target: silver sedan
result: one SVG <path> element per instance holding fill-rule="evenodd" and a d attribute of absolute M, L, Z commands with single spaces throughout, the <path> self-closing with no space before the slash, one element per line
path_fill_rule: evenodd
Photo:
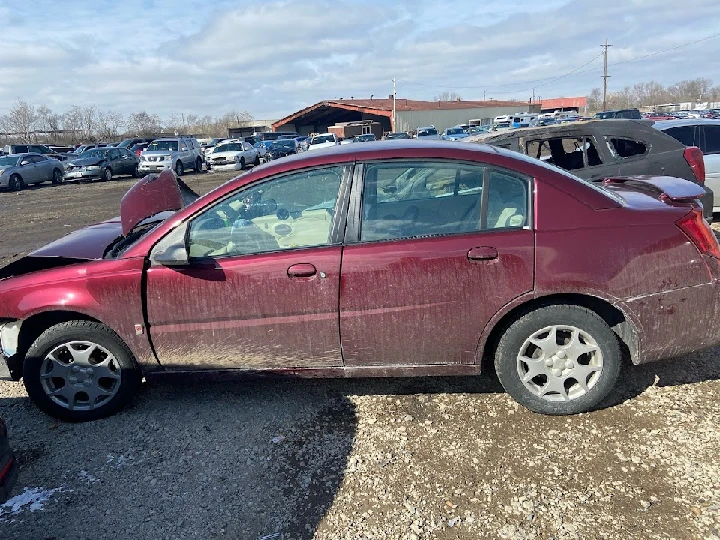
<path fill-rule="evenodd" d="M 26 185 L 48 181 L 54 184 L 62 183 L 64 176 L 64 167 L 60 161 L 38 153 L 23 153 L 0 156 L 0 188 L 7 188 L 13 191 L 22 190 Z"/>

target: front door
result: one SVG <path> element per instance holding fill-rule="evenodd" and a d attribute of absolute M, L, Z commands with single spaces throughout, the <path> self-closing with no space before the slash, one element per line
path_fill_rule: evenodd
<path fill-rule="evenodd" d="M 190 221 L 187 239 L 190 261 L 186 268 L 151 266 L 147 273 L 147 288 L 149 333 L 161 364 L 173 369 L 238 368 L 248 369 L 341 366 L 338 313 L 343 207 L 345 197 L 338 197 L 340 187 L 349 183 L 349 167 L 335 166 L 292 173 L 246 187 L 197 215 Z"/>
<path fill-rule="evenodd" d="M 531 227 L 530 210 L 531 179 L 497 167 L 440 161 L 432 162 L 389 161 L 365 164 L 362 204 L 354 214 L 360 229 L 349 225 L 342 266 L 340 321 L 344 360 L 347 366 L 472 363 L 480 334 L 493 315 L 508 302 L 533 288 L 534 264 L 534 232 Z"/>

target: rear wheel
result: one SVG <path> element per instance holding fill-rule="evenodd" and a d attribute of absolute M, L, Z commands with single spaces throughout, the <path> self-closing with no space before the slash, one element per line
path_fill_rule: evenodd
<path fill-rule="evenodd" d="M 260 165 L 260 156 L 258 152 L 256 155 L 256 158 L 254 164 L 255 166 Z"/>
<path fill-rule="evenodd" d="M 29 349 L 23 367 L 23 380 L 29 396 L 41 410 L 54 417 L 68 421 L 82 421 L 93 420 L 113 414 L 125 405 L 138 389 L 141 377 L 140 372 L 129 349 L 116 333 L 98 322 L 75 320 L 53 326 L 41 334 Z"/>
<path fill-rule="evenodd" d="M 25 185 L 24 181 L 21 176 L 17 174 L 13 174 L 9 180 L 8 186 L 11 191 L 19 191 L 24 189 Z"/>
<path fill-rule="evenodd" d="M 59 169 L 54 169 L 53 174 L 52 180 L 52 184 L 61 184 L 63 181 L 63 174 L 61 170 Z"/>
<path fill-rule="evenodd" d="M 572 305 L 554 305 L 537 309 L 523 316 L 510 325 L 501 338 L 496 351 L 495 366 L 498 377 L 506 391 L 520 404 L 535 412 L 553 415 L 562 415 L 586 412 L 595 408 L 609 393 L 617 380 L 621 363 L 621 352 L 618 338 L 604 320 L 589 309 Z"/>
<path fill-rule="evenodd" d="M 178 160 L 175 167 L 175 171 L 177 175 L 178 176 L 182 176 L 184 172 L 184 167 L 182 163 L 182 161 Z"/>
<path fill-rule="evenodd" d="M 201 173 L 202 171 L 202 161 L 199 157 L 196 159 L 195 166 L 195 172 L 197 173 Z"/>
<path fill-rule="evenodd" d="M 136 164 L 134 167 L 132 175 L 135 179 L 136 178 L 140 177 L 139 164 Z"/>

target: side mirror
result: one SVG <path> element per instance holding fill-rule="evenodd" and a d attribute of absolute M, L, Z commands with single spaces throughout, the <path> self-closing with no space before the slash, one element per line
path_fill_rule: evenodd
<path fill-rule="evenodd" d="M 22 167 L 27 165 L 31 162 L 24 160 L 20 162 L 19 165 L 20 166 Z"/>
<path fill-rule="evenodd" d="M 165 266 L 169 267 L 186 266 L 189 264 L 189 255 L 186 242 L 187 228 L 187 223 L 183 223 L 156 244 L 150 255 L 150 261 L 152 266 Z"/>

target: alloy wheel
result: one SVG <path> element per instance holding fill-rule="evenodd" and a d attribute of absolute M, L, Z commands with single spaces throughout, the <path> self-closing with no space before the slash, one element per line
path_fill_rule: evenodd
<path fill-rule="evenodd" d="M 45 357 L 42 363 L 40 373 L 40 381 L 42 389 L 53 402 L 68 410 L 91 410 L 107 402 L 114 397 L 120 388 L 121 376 L 120 364 L 113 354 L 107 349 L 95 343 L 87 341 L 71 341 L 54 347 Z"/>

